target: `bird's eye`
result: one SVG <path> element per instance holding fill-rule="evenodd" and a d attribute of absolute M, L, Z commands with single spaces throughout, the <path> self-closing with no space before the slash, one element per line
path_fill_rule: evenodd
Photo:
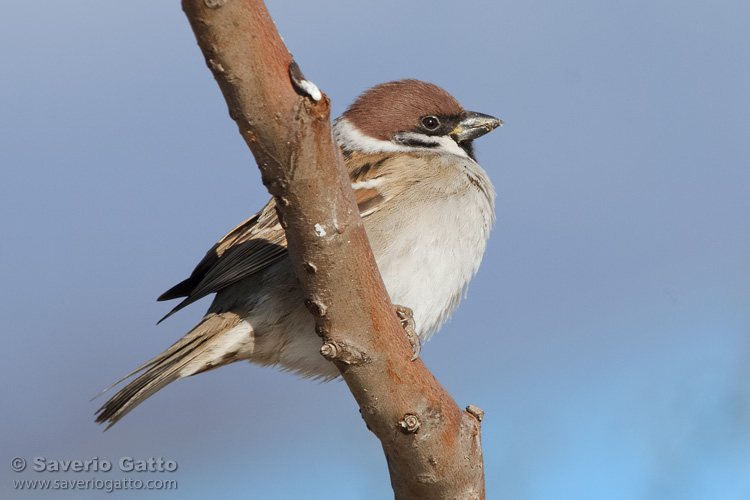
<path fill-rule="evenodd" d="M 422 126 L 429 130 L 436 130 L 440 125 L 439 119 L 435 116 L 426 116 L 421 119 Z"/>

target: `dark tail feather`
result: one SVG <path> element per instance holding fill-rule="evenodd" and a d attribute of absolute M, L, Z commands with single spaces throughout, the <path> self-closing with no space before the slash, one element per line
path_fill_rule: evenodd
<path fill-rule="evenodd" d="M 198 300 L 204 296 L 197 296 L 195 297 L 188 297 L 182 301 L 156 323 L 158 325 L 165 320 L 180 310 Z"/>
<path fill-rule="evenodd" d="M 146 399 L 170 383 L 180 378 L 180 372 L 185 366 L 202 352 L 201 346 L 207 342 L 206 338 L 195 337 L 189 340 L 182 339 L 160 355 L 140 367 L 117 382 L 113 386 L 139 372 L 144 371 L 141 374 L 111 398 L 96 412 L 97 416 L 96 423 L 102 423 L 109 422 L 106 429 L 108 429 Z"/>
<path fill-rule="evenodd" d="M 216 360 L 206 357 L 207 352 L 212 357 L 211 351 L 222 338 L 222 334 L 230 330 L 240 323 L 241 317 L 232 312 L 208 314 L 196 327 L 161 354 L 136 369 L 96 396 L 97 397 L 124 380 L 139 373 L 140 374 L 104 404 L 97 412 L 96 423 L 109 423 L 107 430 L 138 405 L 156 392 L 175 380 L 234 361 L 232 357 L 223 356 Z M 189 365 L 189 370 L 183 371 Z"/>
<path fill-rule="evenodd" d="M 188 297 L 200 281 L 200 280 L 193 276 L 191 276 L 171 288 L 162 294 L 157 299 L 157 301 L 164 301 L 184 297 Z"/>
<path fill-rule="evenodd" d="M 186 297 L 182 301 L 167 314 L 158 321 L 157 325 L 181 309 L 203 297 L 206 294 L 190 297 L 191 294 L 201 280 L 195 276 L 191 276 L 168 290 L 158 297 L 156 301 L 163 301 L 172 300 L 177 298 Z"/>

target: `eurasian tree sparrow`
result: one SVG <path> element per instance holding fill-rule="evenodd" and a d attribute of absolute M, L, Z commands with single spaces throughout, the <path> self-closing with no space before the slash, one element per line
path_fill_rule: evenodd
<path fill-rule="evenodd" d="M 412 309 L 418 336 L 425 340 L 450 316 L 479 266 L 494 219 L 494 187 L 475 159 L 472 141 L 503 124 L 499 119 L 465 110 L 449 93 L 432 84 L 409 79 L 381 84 L 363 93 L 335 123 L 333 131 L 341 148 L 371 247 L 392 302 Z M 278 221 L 273 198 L 260 212 L 231 231 L 210 250 L 188 278 L 163 294 L 158 300 L 186 297 L 166 316 L 207 295 L 217 293 L 202 321 L 172 346 L 119 381 L 141 373 L 99 409 L 96 422 L 114 424 L 135 407 L 170 382 L 237 361 L 246 360 L 263 365 L 276 365 L 304 376 L 331 380 L 340 374 L 335 366 L 320 355 L 321 340 L 314 330 L 314 317 L 303 307 L 304 298 L 287 256 L 285 233 Z"/>

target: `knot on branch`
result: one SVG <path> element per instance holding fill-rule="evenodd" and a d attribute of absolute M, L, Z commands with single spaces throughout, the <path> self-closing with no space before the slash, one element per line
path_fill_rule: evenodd
<path fill-rule="evenodd" d="M 327 306 L 318 300 L 310 299 L 305 299 L 305 305 L 310 312 L 317 317 L 324 317 L 327 311 Z"/>
<path fill-rule="evenodd" d="M 204 4 L 210 9 L 217 9 L 223 6 L 227 3 L 228 0 L 204 0 Z"/>
<path fill-rule="evenodd" d="M 483 410 L 482 410 L 478 407 L 474 405 L 470 405 L 466 407 L 466 411 L 474 417 L 480 422 L 483 420 L 484 414 Z"/>
<path fill-rule="evenodd" d="M 214 73 L 224 73 L 225 69 L 222 65 L 222 64 L 215 60 L 211 58 L 210 58 L 206 60 L 210 70 L 211 69 Z M 231 111 L 229 116 L 233 118 L 232 119 L 236 121 L 236 118 L 232 116 Z"/>
<path fill-rule="evenodd" d="M 330 320 L 326 317 L 321 317 L 316 319 L 315 331 L 317 335 L 324 339 L 328 336 L 330 328 Z"/>
<path fill-rule="evenodd" d="M 320 352 L 323 357 L 330 361 L 334 361 L 348 365 L 360 365 L 369 361 L 369 357 L 362 351 L 348 343 L 344 342 L 328 341 L 321 347 Z"/>
<path fill-rule="evenodd" d="M 403 418 L 399 423 L 402 432 L 407 433 L 417 433 L 421 425 L 419 420 L 417 416 L 413 414 L 406 414 Z"/>

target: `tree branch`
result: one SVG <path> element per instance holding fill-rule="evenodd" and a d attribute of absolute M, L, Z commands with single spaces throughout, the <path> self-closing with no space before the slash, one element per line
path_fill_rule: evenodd
<path fill-rule="evenodd" d="M 388 464 L 396 499 L 484 498 L 484 478 L 480 441 L 481 411 L 472 407 L 463 412 L 420 360 L 411 363 L 412 350 L 388 296 L 372 255 L 340 150 L 332 139 L 329 98 L 313 99 L 261 0 L 183 0 L 183 7 L 208 64 L 222 90 L 231 114 L 257 161 L 266 187 L 276 200 L 279 215 L 286 232 L 290 257 L 307 298 L 306 305 L 316 319 L 316 330 L 323 339 L 321 354 L 336 364 L 359 405 L 368 428 L 381 440 Z"/>

